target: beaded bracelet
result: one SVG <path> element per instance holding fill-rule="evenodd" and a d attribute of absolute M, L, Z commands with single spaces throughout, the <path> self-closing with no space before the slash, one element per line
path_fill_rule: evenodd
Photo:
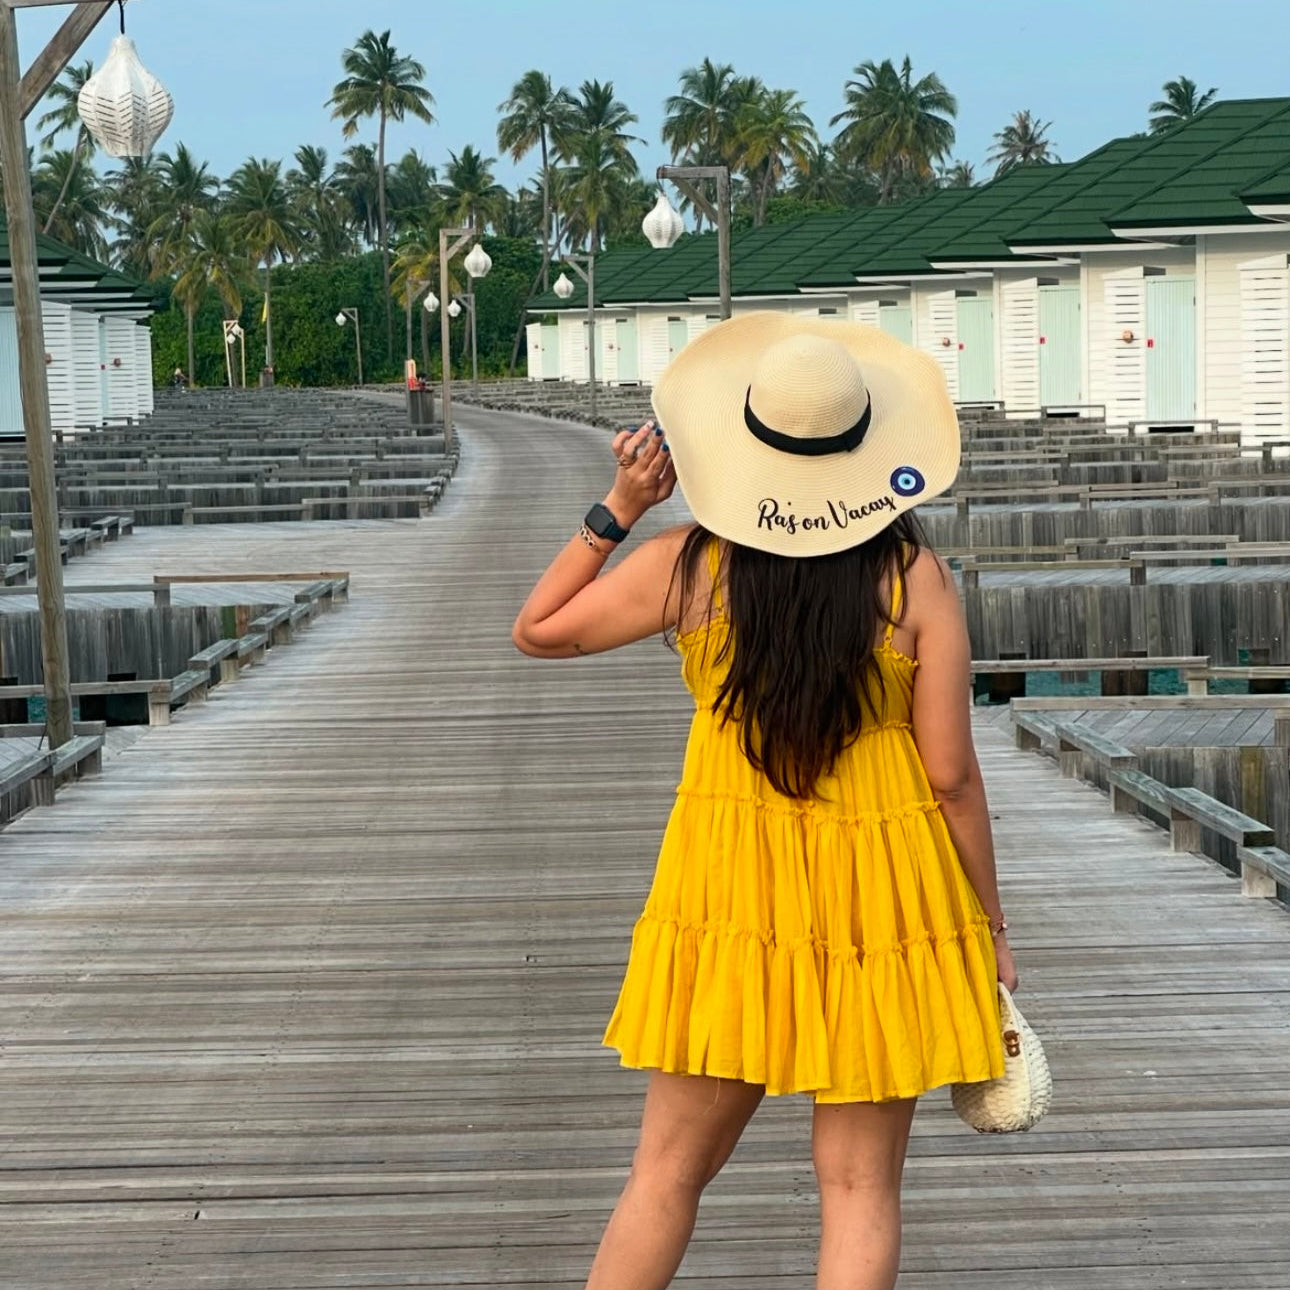
<path fill-rule="evenodd" d="M 580 526 L 579 535 L 589 548 L 590 548 L 603 558 L 607 558 L 610 553 L 601 547 L 585 523 Z"/>
<path fill-rule="evenodd" d="M 1005 917 L 1001 916 L 996 927 L 994 920 L 990 920 L 990 926 L 992 938 L 996 938 L 1004 933 L 1008 930 L 1008 924 Z"/>

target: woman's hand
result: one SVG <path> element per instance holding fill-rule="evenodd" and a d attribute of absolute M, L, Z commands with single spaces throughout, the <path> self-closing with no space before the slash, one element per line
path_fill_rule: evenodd
<path fill-rule="evenodd" d="M 676 485 L 675 468 L 664 442 L 663 432 L 648 420 L 638 431 L 620 431 L 613 440 L 612 449 L 618 464 L 615 481 L 605 503 L 623 527 L 630 528 L 647 510 L 670 497 Z"/>
<path fill-rule="evenodd" d="M 999 979 L 1011 993 L 1016 992 L 1019 982 L 1019 978 L 1012 952 L 1007 942 L 1006 934 L 1001 934 L 994 938 L 994 946 Z"/>

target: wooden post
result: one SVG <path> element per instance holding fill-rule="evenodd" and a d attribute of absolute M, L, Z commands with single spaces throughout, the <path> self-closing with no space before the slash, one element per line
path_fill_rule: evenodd
<path fill-rule="evenodd" d="M 39 275 L 24 119 L 20 96 L 21 78 L 15 12 L 6 4 L 0 4 L 0 164 L 5 176 L 5 200 L 16 312 L 21 397 L 26 443 L 36 564 L 48 735 L 51 748 L 57 748 L 74 738 L 51 418 L 44 356 L 45 348 L 39 286 Z"/>
<path fill-rule="evenodd" d="M 451 454 L 454 441 L 454 431 L 452 418 L 450 317 L 448 308 L 451 298 L 449 290 L 449 260 L 474 235 L 470 229 L 444 227 L 439 232 L 440 303 L 441 323 L 441 393 L 444 434 L 444 452 Z M 457 241 L 450 243 L 450 238 L 456 237 Z"/>
<path fill-rule="evenodd" d="M 720 167 L 717 177 L 718 210 L 718 240 L 720 311 L 722 319 L 729 319 L 732 314 L 731 287 L 731 252 L 730 248 L 731 198 L 730 176 L 728 167 Z"/>

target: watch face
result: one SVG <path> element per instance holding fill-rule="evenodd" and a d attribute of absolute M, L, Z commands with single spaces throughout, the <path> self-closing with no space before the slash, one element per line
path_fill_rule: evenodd
<path fill-rule="evenodd" d="M 614 534 L 622 535 L 627 532 L 618 523 L 610 510 L 601 503 L 596 503 L 589 511 L 585 521 L 592 532 L 598 536 L 609 538 Z"/>

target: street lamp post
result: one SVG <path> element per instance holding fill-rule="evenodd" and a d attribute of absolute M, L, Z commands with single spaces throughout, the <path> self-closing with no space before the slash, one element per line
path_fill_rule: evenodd
<path fill-rule="evenodd" d="M 232 320 L 224 320 L 223 325 L 229 388 L 233 387 L 232 351 L 234 346 L 240 344 L 241 387 L 246 389 L 246 374 L 245 331 L 237 320 Z"/>
<path fill-rule="evenodd" d="M 470 332 L 470 344 L 472 364 L 472 391 L 477 396 L 478 390 L 477 326 L 475 294 L 473 290 L 460 293 L 458 297 L 451 302 L 448 312 L 454 319 L 460 315 L 463 305 L 469 314 Z"/>
<path fill-rule="evenodd" d="M 442 402 L 445 452 L 451 451 L 454 444 L 451 389 L 450 306 L 446 306 L 441 314 Z M 439 232 L 440 297 L 450 301 L 449 262 L 467 243 L 477 237 L 475 229 L 443 227 Z M 479 278 L 487 275 L 492 266 L 491 259 L 477 242 L 463 263 L 472 278 Z"/>
<path fill-rule="evenodd" d="M 356 341 L 358 376 L 358 384 L 360 388 L 364 383 L 363 361 L 361 335 L 360 314 L 357 307 L 344 307 L 338 313 L 335 320 L 338 326 L 344 328 L 349 320 L 353 322 Z"/>
<path fill-rule="evenodd" d="M 20 391 L 27 458 L 48 740 L 53 749 L 72 740 L 74 731 L 58 505 L 36 241 L 25 127 L 27 117 L 112 7 L 111 0 L 0 0 L 0 168 L 5 174 L 4 194 L 14 299 Z M 85 120 L 93 136 L 113 156 L 144 155 L 167 126 L 172 108 L 168 94 L 141 66 L 131 44 L 121 35 L 96 80 L 95 92 L 82 101 L 92 110 Z M 19 51 L 15 10 L 39 5 L 73 8 L 66 20 L 24 74 Z"/>
<path fill-rule="evenodd" d="M 595 313 L 595 253 L 570 253 L 563 258 L 575 271 L 587 286 L 587 316 L 588 362 L 590 419 L 594 425 L 597 417 L 597 394 L 596 361 L 597 347 Z M 562 273 L 553 288 L 558 297 L 569 299 L 573 293 L 573 283 Z"/>
<path fill-rule="evenodd" d="M 410 277 L 405 282 L 404 290 L 405 294 L 406 320 L 406 358 L 409 363 L 414 360 L 414 333 L 413 320 L 415 302 L 426 285 L 428 285 Z"/>
<path fill-rule="evenodd" d="M 730 173 L 728 166 L 659 166 L 655 175 L 660 182 L 671 180 L 699 211 L 717 227 L 720 311 L 723 320 L 731 317 L 731 264 L 730 241 L 731 199 Z M 646 218 L 641 227 L 656 250 L 670 248 L 679 237 L 683 226 L 660 189 L 659 204 Z M 692 181 L 716 180 L 717 199 L 715 208 L 698 190 Z"/>

